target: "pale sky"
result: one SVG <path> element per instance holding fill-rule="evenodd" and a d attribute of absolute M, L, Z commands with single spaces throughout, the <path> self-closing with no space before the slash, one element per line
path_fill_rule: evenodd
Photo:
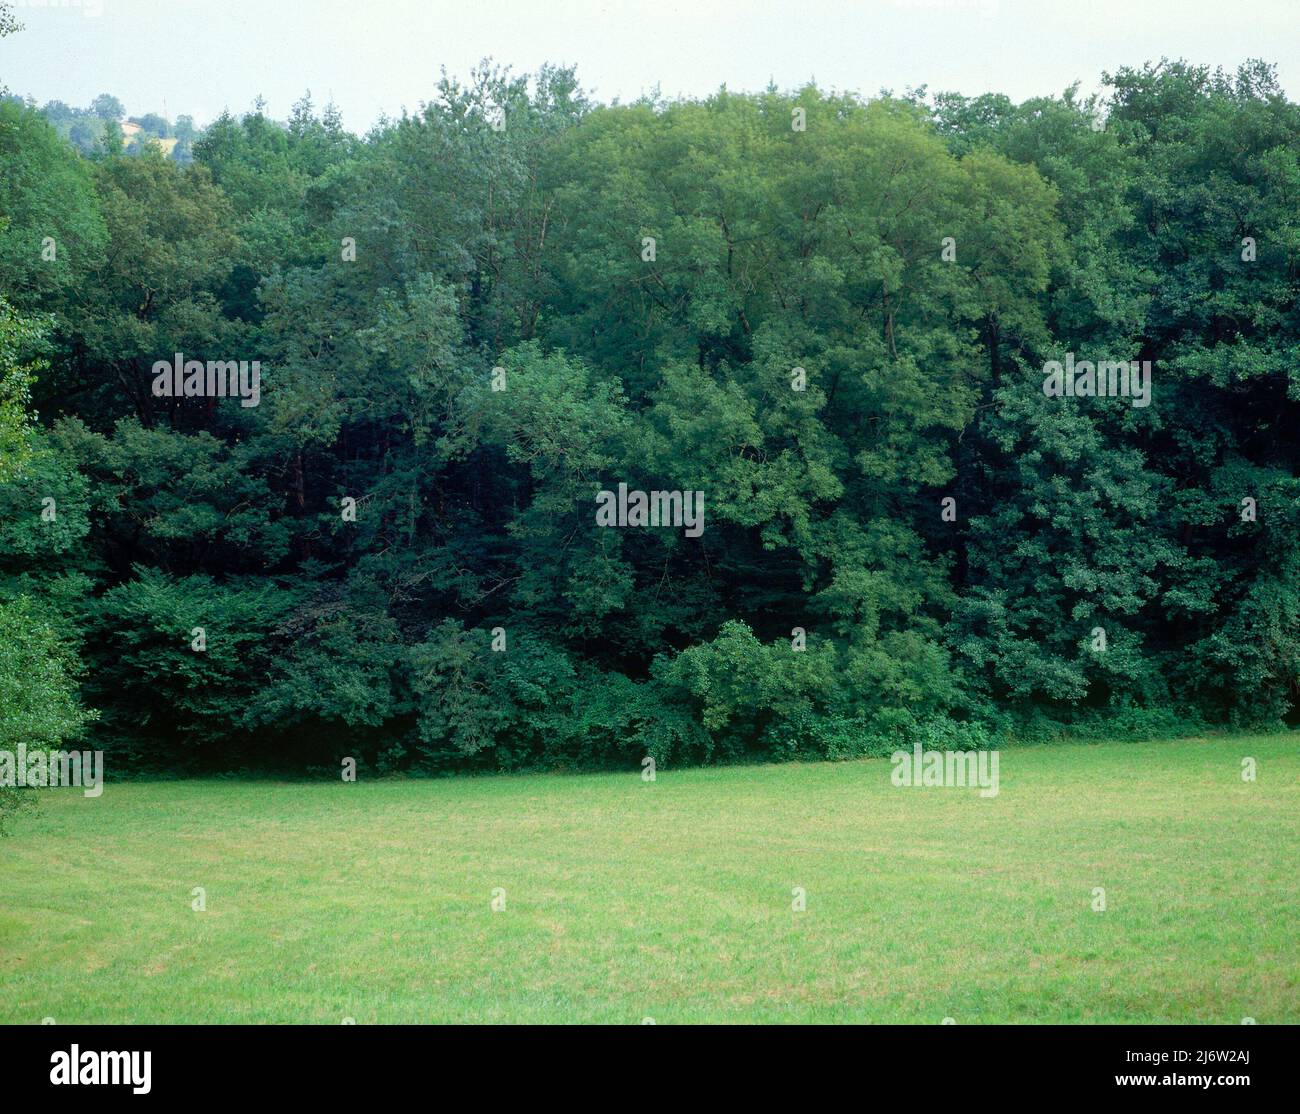
<path fill-rule="evenodd" d="M 1300 96 L 1300 0 L 689 0 L 23 0 L 11 1 L 27 29 L 0 42 L 0 83 L 15 93 L 84 106 L 102 91 L 115 94 L 133 115 L 162 110 L 207 124 L 225 108 L 242 113 L 261 93 L 272 116 L 282 119 L 307 88 L 318 105 L 333 99 L 350 129 L 363 132 L 384 112 L 393 117 L 431 97 L 441 67 L 462 78 L 485 55 L 519 73 L 532 73 L 544 62 L 577 64 L 579 82 L 600 101 L 632 99 L 658 85 L 665 96 L 709 94 L 723 84 L 736 91 L 759 91 L 772 79 L 784 90 L 814 79 L 823 87 L 867 93 L 926 84 L 931 91 L 1003 92 L 1015 99 L 1060 92 L 1075 79 L 1094 91 L 1102 72 L 1165 56 L 1232 68 L 1252 56 L 1275 62 L 1287 93 Z"/>

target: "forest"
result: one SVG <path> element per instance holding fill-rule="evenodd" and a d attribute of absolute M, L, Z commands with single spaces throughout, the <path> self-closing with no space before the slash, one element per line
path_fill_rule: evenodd
<path fill-rule="evenodd" d="M 911 90 L 867 96 L 816 87 L 597 104 L 567 67 L 520 76 L 487 61 L 464 82 L 445 75 L 418 109 L 354 135 L 307 94 L 284 122 L 257 107 L 192 130 L 178 159 L 147 138 L 125 150 L 110 121 L 78 147 L 62 122 L 11 92 L 0 109 L 0 743 L 101 748 L 111 777 L 127 772 L 336 771 L 346 756 L 373 773 L 614 767 L 864 756 L 906 746 L 990 748 L 1004 741 L 1282 728 L 1300 718 L 1300 113 L 1264 61 L 1230 72 L 1164 59 L 1103 75 L 1104 93 L 1026 100 Z M 632 491 L 665 512 L 642 521 L 600 496 Z"/>

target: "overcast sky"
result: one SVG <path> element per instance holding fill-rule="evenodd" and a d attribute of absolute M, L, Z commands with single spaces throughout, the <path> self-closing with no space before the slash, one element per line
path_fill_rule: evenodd
<path fill-rule="evenodd" d="M 462 78 L 485 55 L 522 73 L 546 62 L 577 64 L 580 82 L 600 100 L 632 99 L 658 84 L 665 95 L 704 95 L 724 84 L 735 91 L 797 86 L 814 77 L 821 86 L 869 93 L 924 84 L 932 91 L 1003 92 L 1016 99 L 1059 92 L 1078 79 L 1086 92 L 1098 88 L 1100 72 L 1166 55 L 1232 68 L 1250 56 L 1276 62 L 1282 83 L 1293 98 L 1300 92 L 1300 0 L 689 0 L 114 0 L 10 0 L 27 29 L 0 42 L 0 82 L 15 93 L 85 105 L 99 92 L 115 93 L 131 114 L 165 110 L 171 118 L 187 113 L 204 125 L 225 108 L 241 113 L 261 93 L 271 115 L 282 119 L 307 88 L 319 105 L 333 99 L 350 129 L 363 131 L 382 114 L 396 115 L 430 97 L 441 67 Z"/>

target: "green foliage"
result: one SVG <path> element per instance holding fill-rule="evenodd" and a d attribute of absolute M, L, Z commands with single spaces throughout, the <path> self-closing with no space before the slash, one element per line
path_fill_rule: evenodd
<path fill-rule="evenodd" d="M 1300 113 L 1260 63 L 1232 75 L 1164 62 L 1109 76 L 1107 98 L 859 97 L 816 89 L 593 107 L 568 69 L 547 68 L 530 81 L 484 64 L 465 85 L 445 77 L 421 109 L 356 138 L 306 95 L 283 125 L 256 110 L 176 134 L 193 143 L 194 163 L 113 151 L 114 106 L 105 102 L 88 161 L 59 138 L 85 120 L 65 105 L 0 104 L 0 499 L 0 601 L 26 596 L 85 662 L 87 698 L 105 711 L 95 733 L 121 760 L 161 767 L 325 766 L 352 755 L 376 770 L 445 770 L 840 757 L 1083 732 L 1143 737 L 1206 724 L 1275 725 L 1300 716 L 1300 389 L 1297 290 Z M 1152 361 L 1154 403 L 1044 396 L 1043 364 L 1076 358 Z M 154 396 L 153 362 L 185 357 L 261 361 L 263 401 Z M 703 491 L 705 532 L 597 525 L 597 492 Z M 192 627 L 206 628 L 207 650 L 190 649 Z"/>
<path fill-rule="evenodd" d="M 44 363 L 23 357 L 45 338 L 40 323 L 19 316 L 0 295 L 0 484 L 10 481 L 22 471 L 30 455 L 29 407 L 31 387 Z"/>
<path fill-rule="evenodd" d="M 77 297 L 93 270 L 103 261 L 105 226 L 95 204 L 91 167 L 61 140 L 40 113 L 12 100 L 0 102 L 0 162 L 5 172 L 0 177 L 0 291 L 20 311 L 55 311 Z"/>
<path fill-rule="evenodd" d="M 30 600 L 22 599 L 0 605 L 0 750 L 15 755 L 21 743 L 31 750 L 55 750 L 78 738 L 93 715 L 80 705 L 77 686 L 78 662 Z M 14 787 L 0 787 L 0 835 L 4 834 L 8 817 L 31 804 L 30 794 Z"/>
<path fill-rule="evenodd" d="M 53 748 L 78 736 L 90 717 L 78 704 L 76 681 L 78 665 L 50 627 L 41 621 L 37 610 L 29 600 L 22 599 L 0 605 L 0 709 L 0 750 L 14 751 L 21 742 L 31 748 Z"/>
<path fill-rule="evenodd" d="M 104 735 L 128 758 L 163 767 L 183 767 L 204 761 L 216 750 L 236 747 L 243 741 L 253 706 L 261 693 L 272 664 L 273 635 L 294 601 L 294 591 L 261 579 L 218 582 L 201 575 L 173 578 L 156 569 L 137 568 L 132 578 L 106 592 L 93 609 L 89 623 L 88 648 L 111 647 L 111 662 L 99 658 L 87 690 L 104 709 Z"/>

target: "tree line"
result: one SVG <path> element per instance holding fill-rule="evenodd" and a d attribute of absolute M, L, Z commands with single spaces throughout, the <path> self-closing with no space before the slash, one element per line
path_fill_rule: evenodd
<path fill-rule="evenodd" d="M 1300 674 L 1300 312 L 1300 113 L 1264 62 L 1227 72 L 1166 61 L 1105 75 L 1105 98 L 843 94 L 818 88 L 596 105 L 565 67 L 522 78 L 485 63 L 466 83 L 444 77 L 426 105 L 356 136 L 305 97 L 287 122 L 226 114 L 193 138 L 189 165 L 151 151 L 77 150 L 36 107 L 11 98 L 0 105 L 0 611 L 3 743 L 88 736 L 116 769 L 335 768 L 346 755 L 377 771 L 620 766 L 872 754 L 917 740 L 953 747 L 1084 732 L 1121 736 L 1293 722 Z M 701 495 L 704 529 L 599 523 L 597 494 L 619 488 Z M 1150 365 L 1150 401 L 1044 392 L 1044 365 L 1065 360 Z M 158 361 L 257 361 L 260 402 L 154 389 Z"/>

